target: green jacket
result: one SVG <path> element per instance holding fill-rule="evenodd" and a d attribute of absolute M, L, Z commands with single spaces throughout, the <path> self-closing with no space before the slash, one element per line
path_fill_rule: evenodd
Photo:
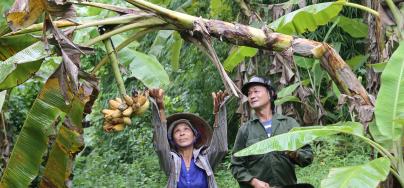
<path fill-rule="evenodd" d="M 232 156 L 231 161 L 231 170 L 233 175 L 238 182 L 241 188 L 250 187 L 249 182 L 254 177 L 260 180 L 268 183 L 272 186 L 282 186 L 296 184 L 295 163 L 303 167 L 311 164 L 313 157 L 311 146 L 307 145 L 297 150 L 297 156 L 295 160 L 291 159 L 282 151 L 271 152 L 266 154 L 242 157 L 236 157 Z M 243 125 L 239 128 L 234 145 L 232 153 L 234 153 L 255 143 L 268 138 L 267 134 L 263 126 L 260 122 L 258 118 L 254 118 Z M 273 136 L 285 133 L 289 131 L 294 127 L 299 127 L 298 123 L 292 118 L 278 114 L 274 114 L 272 121 L 272 134 Z"/>

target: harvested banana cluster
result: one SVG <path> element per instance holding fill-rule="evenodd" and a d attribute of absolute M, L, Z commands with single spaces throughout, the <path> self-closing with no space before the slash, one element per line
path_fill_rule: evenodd
<path fill-rule="evenodd" d="M 104 124 L 103 128 L 105 132 L 118 132 L 124 130 L 125 127 L 132 124 L 131 117 L 135 115 L 142 115 L 149 107 L 148 95 L 148 91 L 137 93 L 135 91 L 133 96 L 125 95 L 123 99 L 119 98 L 109 100 L 109 109 L 103 109 L 102 112 L 104 115 Z"/>

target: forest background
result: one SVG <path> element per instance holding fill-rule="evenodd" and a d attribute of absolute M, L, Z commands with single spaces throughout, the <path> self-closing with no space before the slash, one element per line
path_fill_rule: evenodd
<path fill-rule="evenodd" d="M 108 100 L 119 96 L 120 91 L 109 63 L 98 70 L 100 93 L 92 108 L 92 113 L 84 118 L 84 137 L 85 147 L 74 160 L 73 187 L 163 187 L 167 179 L 160 169 L 157 158 L 153 150 L 152 139 L 151 115 L 149 111 L 132 119 L 132 124 L 121 132 L 105 133 L 103 129 L 103 117 L 101 110 L 108 107 Z M 318 60 L 289 55 L 286 51 L 278 53 L 244 47 L 239 47 L 212 38 L 213 47 L 231 78 L 237 83 L 241 83 L 248 77 L 255 74 L 270 77 L 279 92 L 280 99 L 276 103 L 278 112 L 294 117 L 302 126 L 323 125 L 355 120 L 357 114 L 345 103 L 339 101 L 341 94 L 332 80 L 321 67 Z M 213 106 L 211 92 L 225 89 L 221 78 L 215 66 L 203 52 L 189 42 L 182 40 L 177 32 L 163 30 L 150 33 L 135 41 L 118 53 L 119 60 L 122 64 L 123 80 L 127 91 L 140 90 L 145 89 L 144 76 L 155 75 L 154 79 L 166 92 L 165 102 L 167 113 L 186 112 L 197 113 L 212 124 L 213 120 L 212 112 Z M 327 22 L 315 24 L 307 31 L 287 33 L 300 37 L 331 44 L 351 68 L 370 94 L 377 95 L 380 84 L 379 77 L 384 65 L 371 66 L 372 52 L 370 48 L 372 40 L 369 33 L 368 13 L 353 7 L 344 6 L 338 16 Z M 259 28 L 272 22 L 283 15 L 306 6 L 324 2 L 302 1 L 280 1 L 258 0 L 245 1 L 221 0 L 202 1 L 180 0 L 152 0 L 151 2 L 170 9 L 205 18 L 241 23 Z M 319 187 L 322 179 L 326 178 L 331 168 L 358 165 L 371 160 L 374 151 L 360 139 L 340 134 L 336 136 L 321 138 L 311 144 L 316 155 L 313 164 L 305 168 L 297 168 L 298 182 L 307 182 Z M 11 152 L 29 111 L 39 92 L 61 61 L 59 57 L 46 58 L 34 77 L 22 84 L 8 90 L 2 110 L 3 132 L 7 141 L 7 151 Z M 230 151 L 240 123 L 246 112 L 239 99 L 233 97 L 228 104 L 228 136 Z M 216 170 L 215 174 L 219 187 L 238 187 L 230 172 L 230 152 Z M 89 73 L 107 53 L 103 43 L 98 43 L 93 46 L 95 53 L 81 57 L 81 68 Z M 77 6 L 78 19 L 100 19 L 115 16 L 113 12 L 92 7 Z M 80 44 L 89 41 L 99 35 L 96 27 L 81 29 L 73 35 L 73 42 Z M 143 73 L 130 72 L 139 63 L 152 62 L 161 66 L 156 68 L 159 72 L 142 69 Z M 132 36 L 133 32 L 129 31 L 112 37 L 112 43 L 118 44 Z M 115 0 L 99 0 L 99 2 L 127 7 L 133 6 L 123 1 Z M 0 12 L 5 13 L 13 4 L 13 0 L 5 0 L 0 3 Z M 0 18 L 1 29 L 8 27 L 5 18 Z M 42 178 L 40 174 L 31 184 L 34 188 Z M 4 173 L 6 158 L 3 159 L 0 173 Z M 398 45 L 393 41 L 389 49 L 395 49 Z M 44 168 L 40 168 L 39 174 L 43 173 Z M 136 78 L 141 74 L 143 79 Z M 360 1 L 352 3 L 364 4 Z M 376 75 L 369 79 L 371 74 Z"/>

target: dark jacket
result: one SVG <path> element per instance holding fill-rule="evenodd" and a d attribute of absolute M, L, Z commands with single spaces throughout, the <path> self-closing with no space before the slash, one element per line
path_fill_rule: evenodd
<path fill-rule="evenodd" d="M 280 186 L 296 184 L 295 163 L 302 167 L 309 165 L 312 161 L 313 157 L 311 147 L 308 145 L 297 150 L 297 157 L 295 161 L 291 159 L 282 151 L 276 151 L 265 154 L 242 157 L 236 157 L 232 156 L 231 161 L 231 170 L 234 177 L 239 183 L 241 188 L 250 187 L 249 182 L 254 177 L 260 180 L 268 183 L 272 186 Z M 263 126 L 260 122 L 258 118 L 254 118 L 240 127 L 234 144 L 233 154 L 240 150 L 245 148 L 255 143 L 268 138 L 267 134 Z M 289 131 L 294 127 L 299 127 L 298 123 L 293 119 L 279 114 L 274 114 L 272 121 L 272 136 L 273 136 L 285 133 Z"/>
<path fill-rule="evenodd" d="M 225 102 L 221 106 L 219 112 L 219 117 L 218 126 L 214 129 L 211 141 L 209 145 L 194 149 L 193 154 L 194 159 L 197 166 L 205 171 L 207 175 L 208 183 L 209 188 L 217 188 L 217 184 L 214 177 L 213 170 L 217 164 L 218 164 L 228 151 L 227 140 L 227 124 Z M 167 137 L 167 122 L 161 122 L 157 106 L 154 100 L 151 98 L 152 110 L 152 123 L 154 127 L 154 133 L 153 137 L 154 147 L 159 159 L 161 169 L 163 170 L 168 177 L 167 188 L 176 188 L 178 183 L 181 169 L 181 156 L 174 150 L 170 149 L 169 143 Z"/>

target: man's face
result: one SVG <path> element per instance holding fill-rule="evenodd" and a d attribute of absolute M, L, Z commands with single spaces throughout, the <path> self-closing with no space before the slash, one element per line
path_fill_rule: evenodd
<path fill-rule="evenodd" d="M 180 123 L 174 128 L 173 133 L 174 142 L 180 147 L 187 147 L 192 146 L 194 142 L 195 136 L 191 128 L 185 123 Z"/>
<path fill-rule="evenodd" d="M 270 97 L 269 92 L 266 87 L 259 85 L 254 85 L 248 88 L 248 100 L 249 104 L 252 109 L 259 109 L 265 107 L 266 105 L 270 105 Z"/>

